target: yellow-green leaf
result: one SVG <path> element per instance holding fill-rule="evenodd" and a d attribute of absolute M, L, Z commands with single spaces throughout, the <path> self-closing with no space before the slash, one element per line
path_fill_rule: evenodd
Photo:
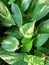
<path fill-rule="evenodd" d="M 29 52 L 31 49 L 33 44 L 33 40 L 27 39 L 28 38 L 23 38 L 22 41 L 22 46 L 23 44 L 22 51 L 25 52 Z"/>

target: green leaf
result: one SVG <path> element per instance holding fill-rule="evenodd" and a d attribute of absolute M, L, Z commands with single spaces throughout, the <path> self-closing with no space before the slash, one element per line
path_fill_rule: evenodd
<path fill-rule="evenodd" d="M 0 50 L 0 58 L 1 58 L 6 62 L 11 65 L 24 65 L 28 65 L 27 62 L 24 61 L 24 56 L 27 54 L 21 53 L 12 53 L 5 51 L 1 49 Z M 23 63 L 24 63 L 25 64 L 23 64 Z"/>
<path fill-rule="evenodd" d="M 26 11 L 29 7 L 32 1 L 33 0 L 21 0 L 21 2 L 20 7 L 22 12 Z"/>
<path fill-rule="evenodd" d="M 12 17 L 7 7 L 0 1 L 0 15 L 1 19 L 0 19 L 3 25 L 7 27 L 9 27 L 13 25 L 15 25 L 14 19 Z"/>
<path fill-rule="evenodd" d="M 11 5 L 11 10 L 13 14 L 13 19 L 14 17 L 15 23 L 19 26 L 17 27 L 21 27 L 23 22 L 22 19 L 21 11 L 20 10 L 18 6 L 14 3 Z"/>
<path fill-rule="evenodd" d="M 42 22 L 38 27 L 37 29 L 38 33 L 45 33 L 45 34 L 49 33 L 49 20 L 45 20 L 47 21 Z"/>
<path fill-rule="evenodd" d="M 20 33 L 26 38 L 31 38 L 33 34 L 34 30 L 35 22 L 30 22 L 32 23 L 27 23 L 23 25 L 20 29 Z"/>
<path fill-rule="evenodd" d="M 49 55 L 49 49 L 46 48 L 42 46 L 43 47 L 39 47 L 36 49 L 42 52 L 46 55 Z M 48 43 L 47 45 L 49 46 Z"/>
<path fill-rule="evenodd" d="M 48 49 L 49 49 L 49 38 L 47 41 L 43 46 L 44 47 Z"/>
<path fill-rule="evenodd" d="M 33 40 L 27 39 L 28 38 L 23 38 L 22 41 L 22 46 L 23 44 L 22 51 L 25 52 L 29 52 L 31 49 L 33 44 Z"/>
<path fill-rule="evenodd" d="M 8 3 L 8 4 L 12 4 L 15 0 L 9 0 Z"/>
<path fill-rule="evenodd" d="M 17 39 L 21 39 L 22 37 L 19 32 L 19 29 L 16 27 L 11 27 L 13 28 L 9 28 L 5 33 L 6 35 L 10 35 L 16 37 Z"/>
<path fill-rule="evenodd" d="M 49 57 L 48 55 L 45 61 L 45 65 L 49 65 Z"/>
<path fill-rule="evenodd" d="M 24 59 L 27 63 L 28 61 L 28 65 L 44 65 L 44 63 L 45 57 L 41 57 L 29 55 L 26 55 Z"/>
<path fill-rule="evenodd" d="M 39 0 L 38 1 L 33 11 L 32 16 L 33 21 L 34 20 L 38 20 L 42 18 L 47 14 L 48 14 L 49 10 L 49 0 L 42 0 L 44 1 Z"/>
<path fill-rule="evenodd" d="M 46 58 L 45 54 L 39 50 L 37 49 L 38 50 L 34 50 L 35 56 L 44 57 Z M 39 46 L 39 48 L 40 48 L 40 47 Z"/>
<path fill-rule="evenodd" d="M 33 64 L 38 65 L 36 64 L 40 65 L 44 65 L 44 63 L 45 57 L 43 55 L 42 57 L 29 55 L 22 53 L 12 53 L 5 51 L 2 49 L 0 49 L 0 57 L 6 62 L 11 65 L 18 65 L 16 64 L 21 65 L 35 65 Z"/>
<path fill-rule="evenodd" d="M 7 5 L 7 0 L 0 0 L 1 1 L 6 5 Z"/>
<path fill-rule="evenodd" d="M 48 39 L 49 38 L 48 34 L 40 34 L 35 38 L 34 43 L 36 47 L 38 47 L 42 46 Z"/>
<path fill-rule="evenodd" d="M 14 51 L 18 49 L 19 42 L 15 37 L 11 36 L 7 36 L 3 41 L 4 42 L 1 42 L 2 47 L 6 50 L 10 52 Z"/>

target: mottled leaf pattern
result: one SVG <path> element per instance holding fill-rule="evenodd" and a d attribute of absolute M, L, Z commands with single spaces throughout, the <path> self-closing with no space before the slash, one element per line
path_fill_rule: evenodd
<path fill-rule="evenodd" d="M 33 11 L 32 16 L 33 16 L 32 19 L 34 20 L 38 20 L 44 17 L 49 11 L 49 0 L 45 0 L 41 1 L 43 0 L 38 0 L 38 1 Z"/>
<path fill-rule="evenodd" d="M 27 65 L 27 62 L 24 61 L 24 57 L 26 54 L 21 53 L 23 54 L 19 53 L 12 53 L 5 51 L 1 49 L 0 50 L 0 57 L 6 62 L 11 65 L 18 65 L 16 64 L 21 65 L 24 63 L 24 65 Z"/>
<path fill-rule="evenodd" d="M 45 57 L 41 57 L 29 55 L 24 58 L 24 59 L 27 63 L 28 61 L 28 65 L 44 65 L 44 63 Z"/>
<path fill-rule="evenodd" d="M 49 65 L 49 0 L 0 0 L 0 65 Z"/>
<path fill-rule="evenodd" d="M 35 20 L 34 22 L 28 23 L 27 23 L 20 28 L 20 31 L 25 38 L 31 38 L 33 34 L 34 30 Z"/>
<path fill-rule="evenodd" d="M 0 13 L 1 21 L 4 26 L 9 27 L 16 24 L 15 23 L 15 22 L 12 16 L 6 6 L 0 1 Z"/>
<path fill-rule="evenodd" d="M 16 50 L 17 49 L 18 49 L 19 42 L 16 38 L 11 36 L 7 36 L 3 41 L 1 44 L 4 49 L 11 52 Z"/>

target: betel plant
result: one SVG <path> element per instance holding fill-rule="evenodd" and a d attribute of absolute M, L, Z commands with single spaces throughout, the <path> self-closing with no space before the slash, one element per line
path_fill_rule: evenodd
<path fill-rule="evenodd" d="M 8 65 L 49 65 L 49 0 L 0 0 L 0 65 L 3 65 L 1 64 L 6 65 L 4 64 L 8 63 Z"/>

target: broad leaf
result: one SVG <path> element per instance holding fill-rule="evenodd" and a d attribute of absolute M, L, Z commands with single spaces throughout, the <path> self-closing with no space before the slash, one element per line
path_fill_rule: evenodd
<path fill-rule="evenodd" d="M 18 4 L 17 6 L 14 2 L 11 6 L 11 11 L 12 11 L 15 22 L 18 26 L 19 27 L 21 27 L 23 22 L 22 19 L 21 11 L 20 10 L 18 6 Z"/>
<path fill-rule="evenodd" d="M 49 33 L 49 20 L 45 20 L 47 21 L 41 22 L 41 23 L 38 27 L 37 29 L 38 33 L 47 33 L 45 34 Z"/>
<path fill-rule="evenodd" d="M 3 41 L 1 44 L 4 49 L 11 52 L 17 50 L 18 48 L 19 42 L 16 38 L 11 36 L 7 36 Z"/>
<path fill-rule="evenodd" d="M 42 46 L 48 39 L 49 38 L 48 34 L 40 34 L 35 38 L 34 43 L 36 47 L 38 47 Z"/>
<path fill-rule="evenodd" d="M 22 41 L 22 46 L 23 44 L 22 51 L 25 52 L 29 52 L 31 49 L 33 44 L 33 40 L 27 39 L 28 38 L 23 38 Z"/>
<path fill-rule="evenodd" d="M 10 53 L 5 51 L 1 49 L 0 50 L 0 57 L 9 64 L 12 65 L 18 65 L 16 64 L 21 65 L 35 65 L 33 64 L 38 65 L 36 64 L 40 65 L 44 65 L 44 63 L 45 57 L 43 55 L 42 57 L 29 55 L 24 54 L 20 53 Z"/>
<path fill-rule="evenodd" d="M 26 38 L 31 38 L 33 34 L 34 30 L 35 22 L 30 22 L 32 23 L 27 23 L 20 28 L 20 31 L 22 35 Z"/>
<path fill-rule="evenodd" d="M 44 17 L 49 11 L 49 0 L 45 0 L 41 1 L 43 0 L 38 0 L 38 1 L 33 11 L 32 16 L 33 21 L 34 20 L 38 20 Z"/>
<path fill-rule="evenodd" d="M 16 64 L 21 65 L 23 65 L 24 62 L 24 65 L 27 65 L 27 62 L 24 61 L 24 56 L 27 54 L 19 53 L 13 53 L 7 52 L 1 49 L 0 50 L 0 58 L 1 58 L 6 62 L 11 65 L 18 65 Z"/>
<path fill-rule="evenodd" d="M 3 25 L 7 27 L 9 27 L 13 25 L 15 25 L 15 24 L 14 20 L 9 11 L 7 7 L 0 1 L 0 16 L 1 18 L 0 19 Z"/>

